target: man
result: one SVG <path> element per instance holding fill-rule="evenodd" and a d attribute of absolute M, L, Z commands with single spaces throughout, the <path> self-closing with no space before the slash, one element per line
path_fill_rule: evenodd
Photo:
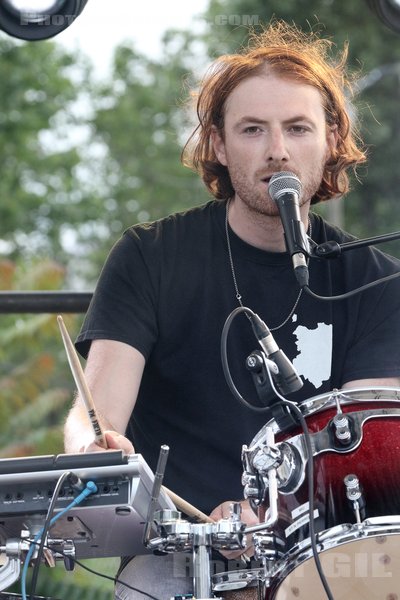
<path fill-rule="evenodd" d="M 154 223 L 131 227 L 114 247 L 103 271 L 76 346 L 87 358 L 86 375 L 107 436 L 108 447 L 140 452 L 154 470 L 161 443 L 171 446 L 165 481 L 166 486 L 216 519 L 226 514 L 228 500 L 242 498 L 240 449 L 264 426 L 266 416 L 243 408 L 231 394 L 224 379 L 220 358 L 220 335 L 227 316 L 241 303 L 253 310 L 267 323 L 280 347 L 294 363 L 302 364 L 303 388 L 289 397 L 297 402 L 334 389 L 364 386 L 398 386 L 400 381 L 400 317 L 398 280 L 376 287 L 345 302 L 321 302 L 299 291 L 285 244 L 279 212 L 267 189 L 272 174 L 291 170 L 302 182 L 301 220 L 316 244 L 328 240 L 346 241 L 350 237 L 309 212 L 310 205 L 345 193 L 348 189 L 347 169 L 365 161 L 346 110 L 344 61 L 332 65 L 327 56 L 329 43 L 281 23 L 272 24 L 243 54 L 220 57 L 203 81 L 198 98 L 199 125 L 184 151 L 185 163 L 196 168 L 216 200 Z M 398 270 L 398 262 L 375 250 L 365 249 L 348 253 L 334 262 L 309 259 L 310 289 L 322 295 L 337 295 Z M 173 577 L 170 557 L 136 557 L 122 572 L 120 579 L 161 598 L 190 591 L 190 581 Z M 243 396 L 252 402 L 256 397 L 253 382 L 245 367 L 245 357 L 258 346 L 246 317 L 236 319 L 229 336 L 229 362 L 233 377 Z M 78 397 L 66 423 L 66 448 L 69 452 L 98 450 L 82 404 Z M 117 599 L 137 598 L 121 586 L 117 588 Z M 245 504 L 244 521 L 254 519 Z"/>

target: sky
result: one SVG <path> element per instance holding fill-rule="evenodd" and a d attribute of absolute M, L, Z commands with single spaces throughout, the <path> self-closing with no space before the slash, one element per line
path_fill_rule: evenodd
<path fill-rule="evenodd" d="M 125 40 L 133 41 L 137 49 L 150 57 L 158 58 L 160 49 L 160 41 L 164 31 L 171 28 L 198 30 L 204 22 L 199 15 L 207 8 L 209 0 L 160 0 L 154 2 L 135 0 L 88 0 L 87 4 L 77 19 L 65 30 L 56 36 L 54 40 L 70 48 L 79 48 L 93 60 L 98 74 L 102 75 L 108 69 L 114 47 Z"/>

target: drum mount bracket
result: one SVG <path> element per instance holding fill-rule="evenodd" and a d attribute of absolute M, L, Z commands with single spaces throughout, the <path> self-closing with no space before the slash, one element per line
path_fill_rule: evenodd
<path fill-rule="evenodd" d="M 286 442 L 282 442 L 277 444 L 265 442 L 260 446 L 248 448 L 245 444 L 242 450 L 242 461 L 244 469 L 242 477 L 242 483 L 244 486 L 244 493 L 245 497 L 252 500 L 255 505 L 259 505 L 265 501 L 267 490 L 269 487 L 269 477 L 271 470 L 275 471 L 278 489 L 286 493 L 298 487 L 304 476 L 304 471 L 300 454 L 295 446 Z"/>
<path fill-rule="evenodd" d="M 245 548 L 245 524 L 240 519 L 240 503 L 231 503 L 231 514 L 229 518 L 214 522 L 200 523 L 192 523 L 181 518 L 181 512 L 173 510 L 163 510 L 154 512 L 154 521 L 159 537 L 147 540 L 146 545 L 149 549 L 168 553 L 192 551 L 194 594 L 195 599 L 207 600 L 213 597 L 211 587 L 211 572 L 210 565 L 212 548 L 219 550 L 236 550 Z"/>
<path fill-rule="evenodd" d="M 0 552 L 5 555 L 5 562 L 0 568 L 0 590 L 5 590 L 19 579 L 21 571 L 21 564 L 25 559 L 31 545 L 34 534 L 28 530 L 22 530 L 20 538 L 11 538 L 6 540 L 5 544 L 0 546 Z M 75 546 L 72 540 L 56 539 L 47 538 L 43 552 L 43 559 L 47 566 L 52 567 L 56 566 L 56 560 L 64 560 L 64 565 L 66 570 L 70 571 L 74 569 Z M 32 559 L 36 559 L 38 555 L 37 547 L 32 555 Z"/>
<path fill-rule="evenodd" d="M 181 513 L 176 510 L 155 510 L 160 492 L 169 451 L 168 446 L 164 445 L 161 447 L 153 484 L 153 488 L 144 531 L 143 542 L 148 549 L 168 553 L 192 551 L 194 597 L 198 600 L 210 600 L 213 596 L 211 586 L 211 556 L 212 548 L 219 550 L 237 550 L 246 548 L 245 524 L 241 520 L 241 503 L 232 503 L 230 509 L 230 518 L 202 523 L 193 523 L 181 518 Z M 150 538 L 150 530 L 155 526 L 158 537 Z"/>

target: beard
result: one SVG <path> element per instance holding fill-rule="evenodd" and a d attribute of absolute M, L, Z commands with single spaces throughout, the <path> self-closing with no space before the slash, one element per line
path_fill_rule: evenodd
<path fill-rule="evenodd" d="M 261 180 L 267 176 L 270 177 L 275 173 L 282 171 L 289 171 L 289 169 L 281 164 L 270 164 L 268 167 L 268 175 L 266 175 L 266 169 L 255 173 L 252 181 L 241 164 L 234 164 L 228 165 L 228 169 L 235 194 L 252 213 L 256 213 L 260 215 L 272 217 L 279 217 L 279 212 L 277 204 L 270 196 L 268 192 L 268 183 Z M 302 189 L 299 200 L 299 205 L 302 206 L 310 201 L 320 187 L 326 162 L 321 162 L 321 164 L 316 166 L 313 170 L 302 174 L 292 171 L 302 183 Z"/>

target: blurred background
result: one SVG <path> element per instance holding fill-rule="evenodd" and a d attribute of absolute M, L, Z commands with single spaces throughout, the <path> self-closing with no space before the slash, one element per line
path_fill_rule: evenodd
<path fill-rule="evenodd" d="M 358 120 L 369 155 L 369 164 L 359 169 L 348 196 L 317 208 L 330 220 L 360 238 L 400 230 L 398 203 L 400 136 L 400 3 L 395 0 L 200 0 L 195 7 L 186 1 L 143 3 L 139 6 L 134 0 L 89 0 L 76 20 L 51 39 L 26 41 L 0 30 L 0 458 L 62 453 L 62 423 L 73 399 L 74 387 L 54 313 L 13 312 L 2 300 L 2 293 L 30 291 L 60 291 L 91 292 L 110 247 L 130 224 L 155 219 L 210 199 L 198 177 L 180 164 L 180 153 L 194 118 L 184 107 L 188 94 L 215 56 L 235 51 L 247 41 L 250 28 L 257 29 L 274 17 L 293 22 L 307 30 L 316 30 L 336 43 L 333 52 L 340 51 L 347 40 L 350 45 L 350 67 L 357 80 L 354 118 Z M 79 600 L 112 598 L 112 584 L 79 570 L 69 574 L 61 568 L 41 570 L 37 594 Z M 83 317 L 80 312 L 63 315 L 71 337 L 75 337 Z M 90 566 L 112 576 L 118 560 L 91 561 Z M 380 248 L 400 257 L 400 241 Z"/>

